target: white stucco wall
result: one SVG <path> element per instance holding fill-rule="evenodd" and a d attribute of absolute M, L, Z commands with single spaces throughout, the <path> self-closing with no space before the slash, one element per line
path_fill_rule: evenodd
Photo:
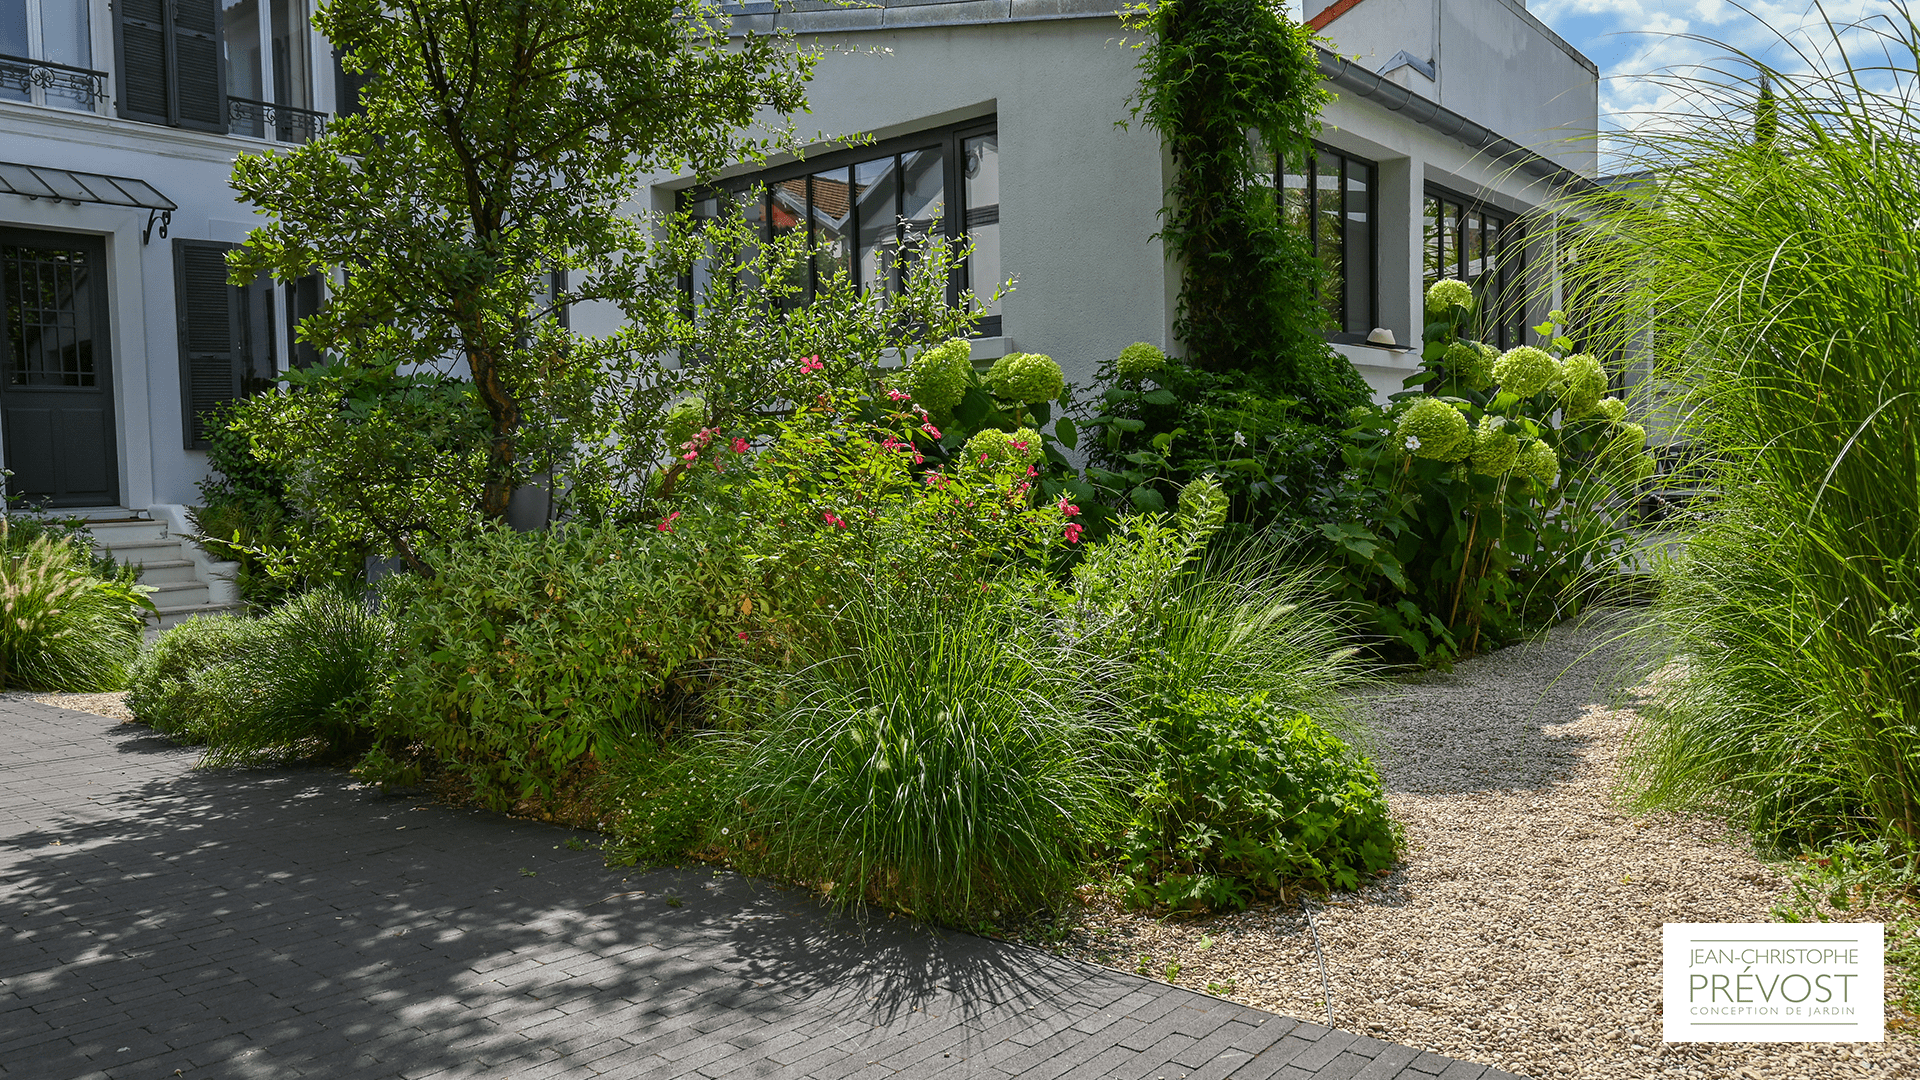
<path fill-rule="evenodd" d="M 1137 53 L 1122 43 L 1118 21 L 1111 18 L 845 31 L 803 39 L 827 51 L 808 90 L 811 113 L 796 122 L 802 130 L 842 135 L 864 132 L 883 138 L 977 117 L 998 116 L 1002 274 L 1017 278 L 1015 290 L 1003 300 L 1003 333 L 1014 350 L 1046 353 L 1061 363 L 1070 380 L 1089 382 L 1098 365 L 1135 340 L 1168 346 L 1168 268 L 1155 233 L 1164 175 L 1157 138 L 1138 126 L 1122 131 Z M 686 184 L 686 178 L 660 177 L 658 205 L 670 205 L 669 190 Z"/>
<path fill-rule="evenodd" d="M 1598 67 L 1526 10 L 1522 0 L 1363 0 L 1327 24 L 1322 32 L 1334 43 L 1329 47 L 1370 71 L 1380 71 L 1400 50 L 1436 63 L 1436 81 L 1404 68 L 1391 76 L 1394 81 L 1576 172 L 1592 177 L 1597 169 Z M 1326 0 L 1308 0 L 1305 11 L 1310 17 L 1327 6 Z"/>

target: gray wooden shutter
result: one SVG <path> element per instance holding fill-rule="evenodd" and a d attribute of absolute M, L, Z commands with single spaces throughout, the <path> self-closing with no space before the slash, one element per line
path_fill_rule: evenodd
<path fill-rule="evenodd" d="M 116 46 L 119 62 L 119 112 L 125 118 L 218 133 L 229 131 L 221 43 L 221 8 L 218 0 L 117 0 L 115 6 Z"/>
<path fill-rule="evenodd" d="M 237 245 L 179 239 L 174 240 L 177 315 L 180 343 L 180 370 L 185 448 L 207 449 L 206 422 L 210 411 L 241 396 L 245 366 L 244 327 L 240 310 L 240 291 L 229 284 L 225 253 Z"/>
<path fill-rule="evenodd" d="M 173 0 L 173 80 L 175 87 L 174 124 L 190 129 L 226 134 L 229 129 L 224 86 L 220 27 L 221 13 L 218 0 Z"/>
<path fill-rule="evenodd" d="M 165 0 L 117 0 L 114 6 L 118 60 L 119 114 L 125 118 L 159 124 L 170 123 L 167 5 Z"/>

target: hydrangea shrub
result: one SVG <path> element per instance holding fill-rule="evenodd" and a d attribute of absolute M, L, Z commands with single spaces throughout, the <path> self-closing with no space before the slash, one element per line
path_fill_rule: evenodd
<path fill-rule="evenodd" d="M 1608 396 L 1609 374 L 1599 358 L 1576 351 L 1555 320 L 1535 328 L 1535 342 L 1500 351 L 1472 336 L 1479 323 L 1470 286 L 1445 279 L 1429 288 L 1423 366 L 1384 417 L 1357 410 L 1350 415 L 1348 463 L 1375 493 L 1373 519 L 1320 526 L 1343 560 L 1349 589 L 1375 613 L 1376 631 L 1430 663 L 1503 642 L 1576 606 L 1609 546 L 1599 541 L 1620 525 L 1653 467 L 1642 426 L 1627 421 L 1626 403 Z"/>

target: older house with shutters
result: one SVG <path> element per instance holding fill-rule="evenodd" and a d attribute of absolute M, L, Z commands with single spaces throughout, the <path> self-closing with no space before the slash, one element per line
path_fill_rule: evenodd
<path fill-rule="evenodd" d="M 311 360 L 293 327 L 325 300 L 322 280 L 228 284 L 223 257 L 259 219 L 227 186 L 235 154 L 307 141 L 356 102 L 357 87 L 310 24 L 311 0 L 0 0 L 0 286 L 5 292 L 0 442 L 11 495 L 104 517 L 149 516 L 180 535 L 204 472 L 207 411 Z M 1018 288 L 991 305 L 974 352 L 983 361 L 1013 349 L 1050 353 L 1080 382 L 1128 342 L 1169 340 L 1178 280 L 1154 236 L 1168 169 L 1158 144 L 1142 127 L 1119 128 L 1138 77 L 1111 0 L 873 0 L 868 5 L 740 0 L 731 6 L 735 34 L 784 28 L 829 51 L 810 90 L 809 128 L 873 137 L 729 173 L 705 188 L 684 176 L 651 177 L 650 206 L 708 211 L 734 199 L 768 231 L 800 229 L 830 249 L 818 272 L 847 271 L 866 288 L 894 288 L 913 232 L 934 226 L 973 242 L 973 258 L 953 289 L 986 297 L 1008 276 Z M 1524 213 L 1596 169 L 1597 68 L 1513 0 L 1305 0 L 1305 17 L 1334 43 L 1321 57 L 1322 76 L 1336 95 L 1312 160 L 1274 162 L 1273 195 L 1312 239 L 1326 269 L 1320 294 L 1330 341 L 1384 394 L 1414 368 L 1424 283 L 1440 275 L 1499 285 L 1551 261 L 1525 234 Z M 1544 309 L 1495 311 L 1492 331 L 1509 344 L 1525 340 Z M 572 313 L 577 330 L 603 331 L 617 315 L 603 308 Z"/>

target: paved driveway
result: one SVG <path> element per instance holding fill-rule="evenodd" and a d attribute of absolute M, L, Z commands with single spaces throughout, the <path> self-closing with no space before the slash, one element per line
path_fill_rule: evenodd
<path fill-rule="evenodd" d="M 567 847 L 572 830 L 407 800 L 378 798 L 333 770 L 192 771 L 197 755 L 139 727 L 28 702 L 1 701 L 0 715 L 0 1077 L 208 1077 L 791 1077 L 1264 1078 L 1492 1080 L 1507 1074 L 1255 1010 L 1016 946 L 882 921 L 864 927 L 828 912 L 804 895 L 710 868 L 640 872 L 604 868 L 596 854 Z"/>

